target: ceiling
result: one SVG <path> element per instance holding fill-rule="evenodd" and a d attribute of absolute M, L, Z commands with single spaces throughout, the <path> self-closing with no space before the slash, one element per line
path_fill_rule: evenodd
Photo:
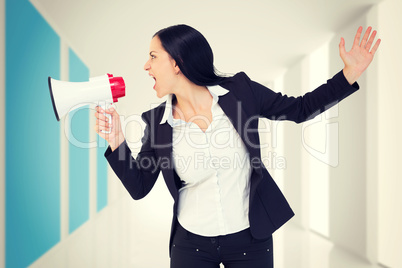
<path fill-rule="evenodd" d="M 152 36 L 157 30 L 175 24 L 184 23 L 194 27 L 204 34 L 210 43 L 215 55 L 215 65 L 221 72 L 230 73 L 245 71 L 253 76 L 262 77 L 266 81 L 272 80 L 293 63 L 329 40 L 334 33 L 367 11 L 371 5 L 379 3 L 379 0 L 245 0 L 205 0 L 201 1 L 179 0 L 153 0 L 149 1 L 125 0 L 31 0 L 34 5 L 62 38 L 81 58 L 91 68 L 91 75 L 99 75 L 108 72 L 126 76 L 135 81 L 149 78 L 142 69 L 148 56 L 149 42 Z M 351 40 L 353 36 L 348 36 L 346 41 Z"/>

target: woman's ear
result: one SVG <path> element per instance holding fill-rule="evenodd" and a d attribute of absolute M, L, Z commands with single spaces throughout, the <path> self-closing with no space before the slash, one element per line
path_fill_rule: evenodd
<path fill-rule="evenodd" d="M 176 75 L 178 75 L 180 73 L 180 69 L 176 62 L 174 62 L 174 67 Z"/>
<path fill-rule="evenodd" d="M 174 71 L 176 75 L 180 74 L 180 69 L 178 65 L 175 60 L 171 57 L 170 58 L 170 59 L 172 66 L 174 69 Z"/>

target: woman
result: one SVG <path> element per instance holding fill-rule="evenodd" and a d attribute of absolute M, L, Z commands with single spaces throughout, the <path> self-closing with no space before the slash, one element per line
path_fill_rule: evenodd
<path fill-rule="evenodd" d="M 358 89 L 357 79 L 369 65 L 379 45 L 380 39 L 372 46 L 376 33 L 369 26 L 360 43 L 362 27 L 358 29 L 352 49 L 346 53 L 343 37 L 340 43 L 340 55 L 346 67 L 317 89 L 301 97 L 296 98 L 284 96 L 250 80 L 243 72 L 230 77 L 217 76 L 214 68 L 212 51 L 207 41 L 197 30 L 185 25 L 176 25 L 161 30 L 151 39 L 149 59 L 143 67 L 155 81 L 154 88 L 158 97 L 168 96 L 167 101 L 155 108 L 143 113 L 142 117 L 146 124 L 141 150 L 136 159 L 132 158 L 121 128 L 118 113 L 113 109 L 105 111 L 97 108 L 95 131 L 110 144 L 104 155 L 114 171 L 134 199 L 139 199 L 149 194 L 161 170 L 168 188 L 174 200 L 174 208 L 170 242 L 171 267 L 176 268 L 198 267 L 203 268 L 217 268 L 221 262 L 226 268 L 273 267 L 272 233 L 290 219 L 294 214 L 286 200 L 262 163 L 259 149 L 258 118 L 262 116 L 274 120 L 290 120 L 298 123 L 310 119 L 354 92 Z M 108 122 L 103 113 L 112 114 L 112 122 Z M 112 130 L 109 135 L 100 130 Z"/>

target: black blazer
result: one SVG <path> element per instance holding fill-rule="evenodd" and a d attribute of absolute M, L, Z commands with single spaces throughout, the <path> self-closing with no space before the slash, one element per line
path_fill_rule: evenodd
<path fill-rule="evenodd" d="M 249 153 L 252 169 L 250 181 L 249 210 L 249 218 L 251 234 L 257 239 L 268 238 L 276 230 L 291 218 L 294 214 L 287 201 L 261 161 L 258 128 L 258 117 L 265 117 L 272 120 L 289 120 L 298 123 L 314 118 L 315 116 L 336 104 L 359 88 L 357 83 L 350 85 L 344 76 L 342 70 L 331 79 L 313 91 L 297 98 L 276 93 L 265 87 L 249 79 L 245 73 L 241 72 L 219 84 L 230 92 L 219 97 L 219 104 L 232 123 L 242 139 Z M 181 186 L 181 181 L 173 168 L 172 155 L 172 128 L 167 122 L 159 124 L 164 112 L 166 101 L 157 107 L 143 113 L 142 118 L 146 124 L 141 149 L 136 159 L 132 158 L 130 149 L 124 141 L 113 153 L 109 147 L 104 154 L 110 165 L 125 187 L 134 199 L 141 199 L 149 193 L 156 181 L 161 170 L 167 186 L 174 200 L 173 217 L 170 241 L 170 246 L 176 228 L 177 220 L 178 191 Z"/>

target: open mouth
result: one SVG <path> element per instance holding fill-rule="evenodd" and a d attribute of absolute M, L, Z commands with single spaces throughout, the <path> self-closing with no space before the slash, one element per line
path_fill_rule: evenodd
<path fill-rule="evenodd" d="M 150 76 L 154 79 L 155 83 L 153 88 L 155 89 L 156 83 L 156 78 L 151 74 L 148 75 Z"/>

